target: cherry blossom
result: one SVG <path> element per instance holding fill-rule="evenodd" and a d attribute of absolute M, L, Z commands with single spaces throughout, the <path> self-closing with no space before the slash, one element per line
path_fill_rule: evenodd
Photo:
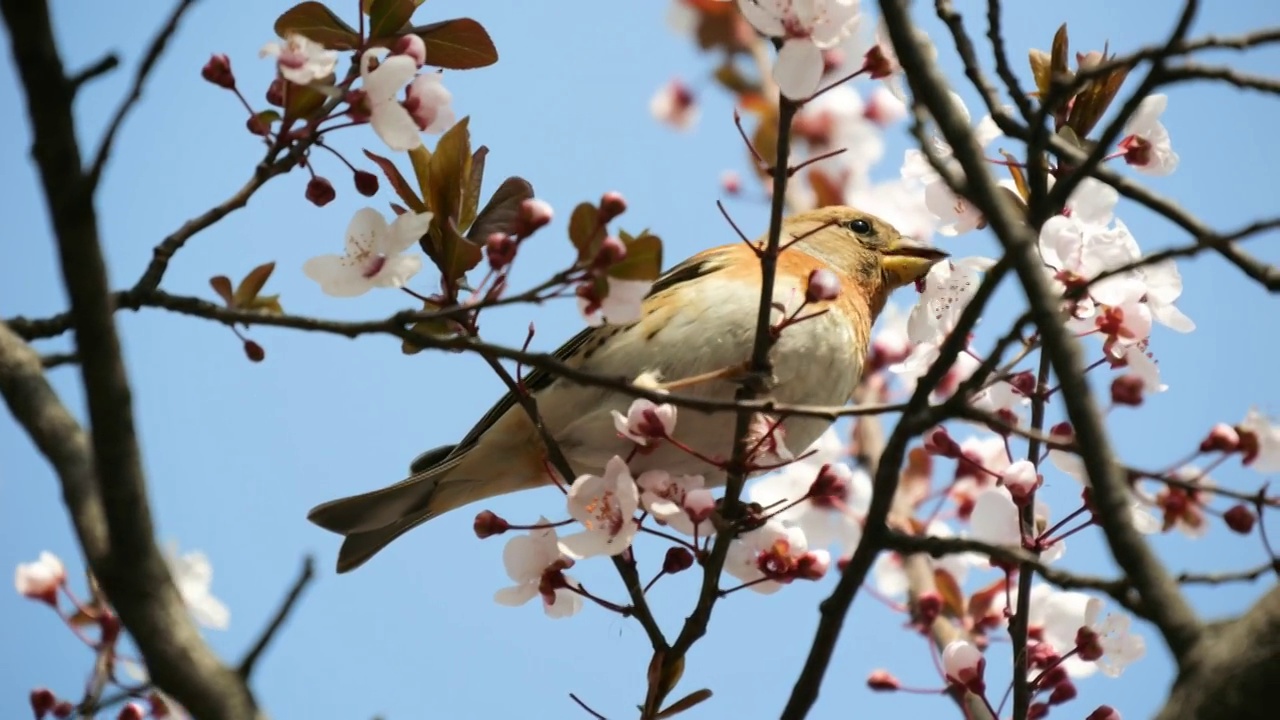
<path fill-rule="evenodd" d="M 619 433 L 641 446 L 647 446 L 655 440 L 670 436 L 675 429 L 677 412 L 675 406 L 668 404 L 658 405 L 645 398 L 638 398 L 631 403 L 626 416 L 616 410 L 611 411 L 615 427 Z"/>
<path fill-rule="evenodd" d="M 1173 151 L 1168 131 L 1158 120 L 1167 107 L 1168 97 L 1162 94 L 1155 94 L 1144 98 L 1123 129 L 1126 135 L 1118 145 L 1124 153 L 1124 160 L 1141 172 L 1158 176 L 1171 174 L 1177 167 L 1180 157 Z"/>
<path fill-rule="evenodd" d="M 970 516 L 971 532 L 973 539 L 994 545 L 1022 547 L 1024 539 L 1021 528 L 1020 511 L 1007 488 L 993 486 L 978 493 Z M 1039 558 L 1044 562 L 1051 563 L 1062 557 L 1065 551 L 1065 542 L 1057 540 L 1042 551 Z M 1034 510 L 1036 528 L 1047 525 L 1048 507 L 1037 499 Z M 1033 541 L 1033 537 L 1026 540 Z"/>
<path fill-rule="evenodd" d="M 925 204 L 923 194 L 909 182 L 899 179 L 877 183 L 864 187 L 846 187 L 845 193 L 848 203 L 880 217 L 894 225 L 906 237 L 912 238 L 922 243 L 927 243 L 933 235 L 938 221 Z"/>
<path fill-rule="evenodd" d="M 402 286 L 422 268 L 421 256 L 401 254 L 417 243 L 426 232 L 432 217 L 431 213 L 415 214 L 411 212 L 400 215 L 389 225 L 380 213 L 371 208 L 363 208 L 354 215 L 346 231 L 346 252 L 342 255 L 322 255 L 304 262 L 303 271 L 308 277 L 319 283 L 323 292 L 334 297 L 353 297 L 361 295 L 374 287 L 397 288 Z"/>
<path fill-rule="evenodd" d="M 559 550 L 571 558 L 578 559 L 600 555 L 617 555 L 628 548 L 638 530 L 634 517 L 639 501 L 638 490 L 625 461 L 617 455 L 608 461 L 604 476 L 586 475 L 579 476 L 569 489 L 567 498 L 569 514 L 585 526 L 584 530 L 559 540 Z"/>
<path fill-rule="evenodd" d="M 845 454 L 845 449 L 834 431 L 829 429 L 810 449 L 817 450 L 813 455 L 785 467 L 780 471 L 760 479 L 749 490 L 749 498 L 772 512 L 777 511 L 776 518 L 801 529 L 810 546 L 825 548 L 837 543 L 850 554 L 861 537 L 861 523 L 869 506 L 871 493 L 871 479 L 864 470 L 851 468 L 835 459 Z"/>
<path fill-rule="evenodd" d="M 1099 669 L 1109 677 L 1118 677 L 1128 665 L 1144 656 L 1145 652 L 1145 641 L 1141 636 L 1130 633 L 1131 620 L 1128 615 L 1113 613 L 1101 616 L 1103 602 L 1097 598 L 1090 598 L 1087 602 L 1083 626 L 1089 632 L 1079 631 L 1076 642 L 1084 659 L 1094 659 Z M 1096 640 L 1101 655 L 1093 658 L 1093 653 L 1087 652 L 1081 640 Z"/>
<path fill-rule="evenodd" d="M 700 116 L 700 107 L 692 90 L 685 82 L 678 78 L 673 78 L 657 90 L 651 99 L 649 108 L 652 116 L 657 120 L 677 130 L 684 131 L 691 129 L 697 122 Z"/>
<path fill-rule="evenodd" d="M 903 180 L 917 184 L 923 188 L 925 204 L 929 211 L 937 217 L 939 222 L 938 233 L 947 236 L 959 235 L 984 226 L 985 220 L 980 211 L 967 200 L 956 196 L 931 164 L 925 151 L 912 149 L 905 152 L 901 175 Z M 930 140 L 929 154 L 942 161 L 955 172 L 960 172 L 959 162 L 954 158 L 952 148 L 941 138 L 934 136 Z M 974 129 L 975 138 L 981 147 L 985 148 L 1001 136 L 1001 132 L 989 114 L 983 118 Z M 967 108 L 961 98 L 953 92 L 951 98 L 957 113 L 969 123 L 970 116 Z"/>
<path fill-rule="evenodd" d="M 1280 425 L 1264 415 L 1255 408 L 1251 408 L 1236 429 L 1240 436 L 1241 444 L 1245 449 L 1244 463 L 1262 473 L 1280 472 Z"/>
<path fill-rule="evenodd" d="M 546 517 L 540 517 L 536 527 L 530 530 L 528 534 L 512 537 L 504 547 L 503 561 L 506 572 L 515 585 L 499 589 L 493 597 L 501 605 L 514 606 L 523 605 L 536 596 L 541 596 L 544 611 L 550 618 L 564 618 L 575 614 L 582 608 L 582 598 L 570 588 L 579 588 L 578 582 L 562 572 L 574 562 L 562 555 L 555 528 L 549 527 Z"/>
<path fill-rule="evenodd" d="M 805 140 L 811 157 L 839 150 L 844 152 L 813 163 L 809 166 L 830 178 L 846 192 L 867 186 L 871 169 L 884 155 L 883 134 L 878 126 L 866 117 L 866 104 L 855 89 L 847 85 L 841 85 L 813 99 L 798 112 L 793 123 L 793 132 L 796 137 Z"/>
<path fill-rule="evenodd" d="M 1074 654 L 1066 655 L 1076 648 L 1076 639 L 1080 629 L 1086 625 L 1086 613 L 1090 597 L 1084 593 L 1073 591 L 1059 591 L 1045 584 L 1038 584 L 1032 587 L 1028 619 L 1029 627 L 1038 631 L 1039 641 L 1045 644 L 1058 656 L 1062 657 L 1061 666 L 1071 677 L 1080 678 L 1092 675 L 1097 669 L 1097 665 Z"/>
<path fill-rule="evenodd" d="M 1161 531 L 1161 523 L 1148 509 L 1144 498 L 1135 493 L 1130 502 L 1130 517 L 1135 529 L 1144 534 L 1152 534 Z M 1083 485 L 1088 486 L 1087 475 L 1083 462 L 1080 457 L 1072 453 L 1060 450 L 1051 449 L 1048 454 L 1050 462 L 1061 471 L 1071 476 Z"/>
<path fill-rule="evenodd" d="M 176 544 L 169 543 L 163 551 L 173 580 L 188 610 L 197 624 L 210 629 L 225 630 L 229 625 L 229 610 L 223 602 L 211 594 L 211 589 L 213 570 L 207 557 L 203 552 L 195 551 L 179 554 Z"/>
<path fill-rule="evenodd" d="M 417 73 L 416 61 L 406 55 L 390 55 L 378 61 L 378 50 L 371 49 L 365 51 L 361 58 L 361 77 L 371 125 L 376 133 L 393 151 L 406 151 L 414 149 L 422 145 L 418 123 L 397 97 L 399 93 Z"/>
<path fill-rule="evenodd" d="M 882 85 L 872 90 L 866 102 L 865 117 L 881 127 L 887 127 L 902 121 L 907 117 L 908 111 L 905 103 L 888 88 Z"/>
<path fill-rule="evenodd" d="M 1119 344 L 1110 348 L 1110 358 L 1114 364 L 1125 367 L 1129 373 L 1138 377 L 1142 382 L 1142 392 L 1147 393 L 1161 393 L 1168 389 L 1168 385 L 1161 382 L 1158 364 L 1152 359 L 1146 348 L 1146 343 L 1137 344 Z"/>
<path fill-rule="evenodd" d="M 714 525 L 704 517 L 695 524 L 692 514 L 702 515 L 698 497 L 691 497 L 695 491 L 704 489 L 705 479 L 700 475 L 673 475 L 663 470 L 651 470 L 643 473 L 635 480 L 640 491 L 639 500 L 640 506 L 661 523 L 689 536 L 706 537 L 715 534 Z"/>
<path fill-rule="evenodd" d="M 980 284 L 982 274 L 996 262 L 989 258 L 976 256 L 935 264 L 924 279 L 924 287 L 917 304 L 910 312 L 907 329 L 909 339 L 914 343 L 938 343 L 949 334 Z"/>
<path fill-rule="evenodd" d="M 433 134 L 441 134 L 455 123 L 456 116 L 451 106 L 452 94 L 444 87 L 441 72 L 419 74 L 409 85 L 403 106 L 421 132 Z"/>
<path fill-rule="evenodd" d="M 623 325 L 636 322 L 643 316 L 641 306 L 653 283 L 645 280 L 628 280 L 610 277 L 607 281 L 608 285 L 608 295 L 602 299 L 595 301 L 580 295 L 578 299 L 579 310 L 588 325 L 595 327 L 605 324 L 616 325 Z"/>
<path fill-rule="evenodd" d="M 822 50 L 836 46 L 852 32 L 859 18 L 859 6 L 857 0 L 738 0 L 738 7 L 750 24 L 766 36 L 785 38 L 773 69 L 773 77 L 783 95 L 794 100 L 804 99 L 814 94 L 823 75 L 824 65 Z"/>
<path fill-rule="evenodd" d="M 42 551 L 35 562 L 17 564 L 15 574 L 15 586 L 18 593 L 24 597 L 43 601 L 56 606 L 58 590 L 66 580 L 65 567 L 59 558 L 51 552 Z"/>
<path fill-rule="evenodd" d="M 279 42 L 267 42 L 259 52 L 259 57 L 275 56 L 280 74 L 287 81 L 301 85 L 307 85 L 318 79 L 327 77 L 333 73 L 339 56 L 336 51 L 326 50 L 323 45 L 298 34 L 291 34 Z"/>
<path fill-rule="evenodd" d="M 1022 504 L 1040 487 L 1042 480 L 1035 465 L 1026 459 L 1013 462 L 1001 475 L 1000 479 L 1003 486 L 1009 491 L 1012 498 L 1016 504 Z"/>
<path fill-rule="evenodd" d="M 825 550 L 810 551 L 804 533 L 800 528 L 771 519 L 761 527 L 743 534 L 730 545 L 725 563 L 725 570 L 755 591 L 764 594 L 772 594 L 794 579 L 819 579 L 830 565 L 830 554 Z"/>
<path fill-rule="evenodd" d="M 880 554 L 872 569 L 872 576 L 876 589 L 886 597 L 896 599 L 906 596 L 909 588 L 909 580 L 904 569 L 902 556 L 897 553 L 886 552 Z M 935 571 L 945 571 L 959 585 L 965 581 L 971 568 L 978 564 L 982 556 L 975 553 L 954 553 L 930 561 Z M 925 530 L 925 537 L 950 538 L 956 537 L 954 530 L 944 522 L 935 519 Z M 844 557 L 851 555 L 854 548 L 849 548 Z"/>

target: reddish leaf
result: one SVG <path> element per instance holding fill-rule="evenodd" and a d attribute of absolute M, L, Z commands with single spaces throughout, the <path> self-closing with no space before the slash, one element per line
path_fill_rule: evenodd
<path fill-rule="evenodd" d="M 393 162 L 387 158 L 373 153 L 366 149 L 363 153 L 380 168 L 399 197 L 417 213 L 427 212 L 427 208 L 425 204 L 415 193 Z"/>
<path fill-rule="evenodd" d="M 440 250 L 439 267 L 446 278 L 452 282 L 464 276 L 466 272 L 478 265 L 484 256 L 480 246 L 468 240 L 461 235 L 451 220 L 446 220 L 441 226 Z"/>
<path fill-rule="evenodd" d="M 710 698 L 713 694 L 711 690 L 705 688 L 694 692 L 673 703 L 665 709 L 654 716 L 655 720 L 666 720 L 697 705 Z"/>
<path fill-rule="evenodd" d="M 251 303 L 259 294 L 275 268 L 275 262 L 268 262 L 254 268 L 241 280 L 234 293 L 234 302 L 237 307 L 243 307 Z"/>
<path fill-rule="evenodd" d="M 227 276 L 219 275 L 211 278 L 209 282 L 212 288 L 223 300 L 228 307 L 234 307 L 234 298 L 231 281 Z"/>
<path fill-rule="evenodd" d="M 285 116 L 289 118 L 306 120 L 320 110 L 328 99 L 325 94 L 311 87 L 299 85 L 291 82 L 284 82 L 285 98 L 284 102 Z"/>
<path fill-rule="evenodd" d="M 584 202 L 575 207 L 571 215 L 568 230 L 569 238 L 578 251 L 578 261 L 583 262 L 590 261 L 605 236 L 604 228 L 600 224 L 598 220 L 598 209 L 591 203 Z"/>
<path fill-rule="evenodd" d="M 397 33 L 406 25 L 417 7 L 416 3 L 412 0 L 372 0 L 368 7 L 369 21 L 369 38 L 376 38 L 388 37 Z"/>
<path fill-rule="evenodd" d="M 356 30 L 345 23 L 327 7 L 319 2 L 308 1 L 299 4 L 285 11 L 276 21 L 274 27 L 276 34 L 283 38 L 292 33 L 299 34 L 332 50 L 355 50 L 359 44 L 359 36 Z"/>
<path fill-rule="evenodd" d="M 421 37 L 427 48 L 426 63 L 433 66 L 451 69 L 472 69 L 494 64 L 498 59 L 497 51 L 488 33 L 480 23 L 468 18 L 462 18 L 413 27 L 408 31 Z"/>
<path fill-rule="evenodd" d="M 955 579 L 947 570 L 940 568 L 934 568 L 934 574 L 935 584 L 943 600 L 945 612 L 949 615 L 956 618 L 961 618 L 965 616 L 966 604 L 964 594 Z"/>
<path fill-rule="evenodd" d="M 534 190 L 529 182 L 517 176 L 513 176 L 504 180 L 477 215 L 467 232 L 467 237 L 474 242 L 483 243 L 492 234 L 496 232 L 509 233 L 513 231 L 521 203 L 525 200 L 534 197 Z"/>
<path fill-rule="evenodd" d="M 485 146 L 481 146 L 472 155 L 465 184 L 462 189 L 462 200 L 459 218 L 459 227 L 463 229 L 469 228 L 477 216 L 486 157 L 489 149 Z"/>

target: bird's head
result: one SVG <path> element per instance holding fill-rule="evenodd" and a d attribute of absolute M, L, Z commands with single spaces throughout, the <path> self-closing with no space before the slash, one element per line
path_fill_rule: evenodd
<path fill-rule="evenodd" d="M 858 285 L 871 293 L 871 299 L 882 301 L 892 290 L 912 283 L 924 277 L 935 264 L 950 256 L 947 252 L 906 239 L 894 226 L 871 214 L 847 206 L 829 206 L 787 218 L 781 240 L 784 245 L 794 240 L 796 249 L 824 261 L 846 274 Z"/>

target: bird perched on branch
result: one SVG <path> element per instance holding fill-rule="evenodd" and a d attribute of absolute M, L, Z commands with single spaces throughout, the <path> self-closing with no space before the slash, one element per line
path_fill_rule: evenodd
<path fill-rule="evenodd" d="M 774 324 L 804 303 L 803 320 L 784 326 L 771 350 L 773 399 L 784 404 L 841 405 L 849 402 L 860 379 L 874 322 L 892 290 L 922 278 L 947 253 L 910 243 L 887 222 L 854 208 L 834 206 L 796 215 L 784 221 L 774 291 Z M 636 323 L 586 328 L 555 352 L 556 357 L 570 366 L 605 377 L 633 379 L 645 373 L 677 386 L 682 395 L 731 402 L 750 357 L 756 334 L 762 272 L 756 250 L 741 242 L 705 250 L 670 269 L 653 284 Z M 345 537 L 337 563 L 338 573 L 353 570 L 401 535 L 425 521 L 469 503 L 550 483 L 546 453 L 533 423 L 512 394 L 506 394 L 459 443 L 430 450 L 413 461 L 409 478 L 392 486 L 320 504 L 309 512 L 309 520 Z M 632 398 L 622 392 L 576 383 L 537 369 L 524 378 L 547 428 L 576 472 L 601 475 L 610 457 L 628 455 L 633 443 L 616 431 L 610 411 L 626 412 Z M 674 438 L 706 458 L 728 458 L 734 444 L 735 412 L 683 410 Z M 651 469 L 703 476 L 709 488 L 725 484 L 726 471 L 670 443 L 660 443 L 649 453 L 636 455 L 629 464 L 635 474 Z M 783 436 L 790 448 L 805 449 L 833 423 L 820 417 L 789 417 L 782 421 Z M 681 386 L 679 380 L 701 376 L 706 378 Z"/>

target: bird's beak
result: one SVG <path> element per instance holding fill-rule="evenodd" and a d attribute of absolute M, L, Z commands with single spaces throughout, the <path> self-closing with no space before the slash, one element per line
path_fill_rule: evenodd
<path fill-rule="evenodd" d="M 934 247 L 915 244 L 905 238 L 899 237 L 883 250 L 881 262 L 883 270 L 893 287 L 904 286 L 923 278 L 936 263 L 949 257 L 949 253 Z"/>

